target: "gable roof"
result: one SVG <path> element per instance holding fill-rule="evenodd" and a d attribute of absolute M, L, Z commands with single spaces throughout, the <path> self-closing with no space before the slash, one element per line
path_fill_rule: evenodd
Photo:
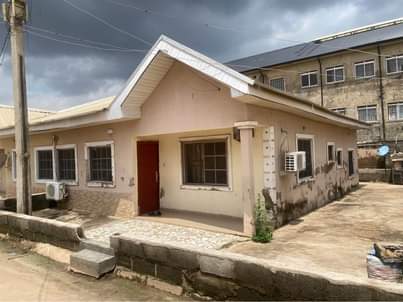
<path fill-rule="evenodd" d="M 240 72 L 245 72 L 267 67 L 303 60 L 337 52 L 373 44 L 403 38 L 403 18 L 399 19 L 393 20 L 371 25 L 331 35 L 322 37 L 312 41 L 251 56 L 231 61 L 225 64 Z"/>

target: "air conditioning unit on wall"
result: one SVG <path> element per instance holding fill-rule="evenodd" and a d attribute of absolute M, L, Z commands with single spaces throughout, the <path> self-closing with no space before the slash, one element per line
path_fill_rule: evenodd
<path fill-rule="evenodd" d="M 66 198 L 67 196 L 66 187 L 64 183 L 58 182 L 50 182 L 46 184 L 46 199 L 50 200 L 59 201 L 60 201 Z"/>
<path fill-rule="evenodd" d="M 302 171 L 306 169 L 306 153 L 302 151 L 297 151 L 299 152 L 294 152 L 286 153 L 285 158 L 285 171 L 294 173 L 295 172 Z"/>

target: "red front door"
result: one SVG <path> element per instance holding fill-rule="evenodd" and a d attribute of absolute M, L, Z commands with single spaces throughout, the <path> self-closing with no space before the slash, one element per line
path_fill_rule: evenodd
<path fill-rule="evenodd" d="M 138 176 L 138 197 L 139 211 L 140 215 L 160 210 L 159 193 L 159 146 L 158 142 L 138 142 L 137 145 Z"/>

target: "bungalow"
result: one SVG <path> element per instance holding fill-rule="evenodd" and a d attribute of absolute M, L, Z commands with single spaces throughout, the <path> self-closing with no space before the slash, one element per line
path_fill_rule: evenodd
<path fill-rule="evenodd" d="M 280 225 L 300 216 L 336 198 L 358 184 L 356 149 L 356 129 L 368 127 L 365 123 L 332 112 L 309 101 L 271 88 L 162 35 L 151 49 L 129 79 L 124 88 L 117 96 L 84 104 L 61 111 L 30 115 L 33 191 L 44 191 L 47 182 L 60 181 L 67 185 L 69 197 L 61 206 L 100 214 L 130 217 L 164 209 L 171 209 L 243 218 L 243 229 L 246 234 L 253 233 L 253 216 L 254 206 L 259 194 L 275 205 Z M 14 129 L 11 121 L 8 125 L 0 125 L 0 151 L 9 157 L 0 172 L 0 190 L 11 196 L 15 189 L 15 174 Z M 300 170 L 294 171 L 297 163 L 286 166 L 286 159 L 299 159 Z"/>

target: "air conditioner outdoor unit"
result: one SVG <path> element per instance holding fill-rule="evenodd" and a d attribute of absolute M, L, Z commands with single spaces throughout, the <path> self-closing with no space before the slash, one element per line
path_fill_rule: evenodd
<path fill-rule="evenodd" d="M 64 183 L 58 182 L 50 182 L 46 184 L 46 198 L 49 200 L 61 201 L 67 197 L 66 187 Z"/>
<path fill-rule="evenodd" d="M 306 153 L 303 151 L 300 151 L 296 152 L 286 153 L 285 160 L 285 171 L 288 172 L 295 172 L 302 171 L 306 169 Z"/>

